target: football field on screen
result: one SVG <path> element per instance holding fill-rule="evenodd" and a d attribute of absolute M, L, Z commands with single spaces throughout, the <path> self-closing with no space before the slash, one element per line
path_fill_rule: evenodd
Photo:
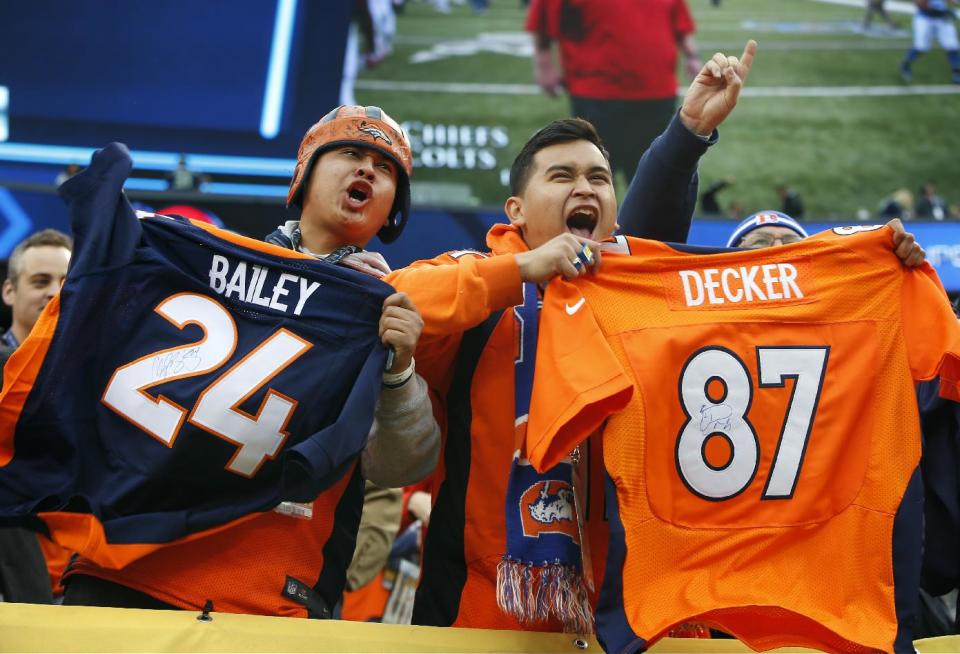
<path fill-rule="evenodd" d="M 809 218 L 852 220 L 862 208 L 874 215 L 882 199 L 901 186 L 915 191 L 928 178 L 951 205 L 960 202 L 960 86 L 950 84 L 950 71 L 943 51 L 937 47 L 914 64 L 914 79 L 909 85 L 899 80 L 899 62 L 909 45 L 911 13 L 891 13 L 900 28 L 889 29 L 877 18 L 872 30 L 862 30 L 863 2 L 811 0 L 723 0 L 719 8 L 709 0 L 686 0 L 697 22 L 696 38 L 703 59 L 718 51 L 739 56 L 747 39 L 754 38 L 760 45 L 754 67 L 737 109 L 721 128 L 721 140 L 701 162 L 701 189 L 720 178 L 734 175 L 736 183 L 720 195 L 723 205 L 738 201 L 746 213 L 778 206 L 775 184 L 785 182 L 802 194 Z M 517 0 L 490 0 L 490 10 L 478 15 L 467 5 L 453 5 L 450 14 L 438 14 L 428 2 L 409 0 L 397 23 L 398 31 L 392 55 L 373 68 L 362 71 L 355 87 L 360 104 L 379 104 L 407 127 L 417 152 L 414 199 L 421 204 L 500 206 L 508 194 L 505 172 L 520 146 L 536 129 L 551 120 L 570 115 L 567 97 L 548 98 L 536 88 L 532 73 L 530 36 L 523 31 L 525 12 Z M 909 8 L 906 3 L 887 2 L 889 9 Z M 690 82 L 681 74 L 681 89 Z"/>

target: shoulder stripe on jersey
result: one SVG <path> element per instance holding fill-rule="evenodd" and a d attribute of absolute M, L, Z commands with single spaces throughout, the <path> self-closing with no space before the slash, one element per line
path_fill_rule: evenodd
<path fill-rule="evenodd" d="M 429 529 L 425 541 L 420 585 L 417 590 L 413 613 L 413 625 L 450 626 L 458 616 L 461 597 L 468 576 L 464 550 L 465 506 L 471 459 L 471 441 L 472 409 L 470 401 L 473 376 L 486 343 L 504 312 L 499 311 L 489 316 L 486 321 L 464 333 L 460 346 L 454 370 L 454 375 L 447 398 L 448 427 L 444 452 L 445 477 L 438 491 L 431 517 L 432 524 L 442 524 L 444 529 Z"/>
<path fill-rule="evenodd" d="M 487 258 L 490 256 L 488 254 L 476 250 L 470 249 L 465 249 L 461 250 L 456 250 L 445 253 L 451 258 L 456 260 L 466 255 L 470 255 L 474 256 L 478 258 Z"/>
<path fill-rule="evenodd" d="M 631 254 L 629 243 L 625 236 L 621 235 L 615 235 L 612 239 L 601 243 L 601 251 L 603 252 L 617 254 L 623 254 L 627 255 Z"/>
<path fill-rule="evenodd" d="M 313 256 L 298 251 L 292 250 L 251 238 L 199 221 L 189 220 L 190 224 L 206 231 L 227 242 L 252 250 L 283 258 L 296 259 L 316 260 Z"/>

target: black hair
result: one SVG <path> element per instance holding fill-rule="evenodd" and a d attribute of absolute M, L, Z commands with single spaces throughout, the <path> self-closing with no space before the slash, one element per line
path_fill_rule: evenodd
<path fill-rule="evenodd" d="M 579 118 L 569 118 L 554 121 L 537 131 L 525 144 L 514 160 L 510 172 L 510 182 L 511 194 L 515 196 L 523 193 L 533 171 L 533 164 L 535 156 L 539 151 L 550 146 L 580 140 L 584 140 L 594 144 L 598 148 L 609 163 L 609 155 L 603 144 L 601 139 L 595 128 L 589 121 Z"/>

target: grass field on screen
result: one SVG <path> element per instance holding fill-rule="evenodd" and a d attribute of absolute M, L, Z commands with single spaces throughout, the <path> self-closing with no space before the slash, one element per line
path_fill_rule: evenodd
<path fill-rule="evenodd" d="M 914 191 L 929 178 L 951 205 L 960 203 L 960 96 L 949 82 L 949 69 L 943 51 L 937 48 L 915 63 L 913 84 L 903 84 L 898 75 L 899 62 L 910 43 L 910 14 L 893 14 L 901 29 L 861 30 L 863 6 L 845 6 L 814 0 L 724 0 L 718 9 L 708 0 L 687 0 L 697 22 L 697 39 L 704 58 L 717 51 L 739 55 L 747 38 L 755 38 L 761 46 L 740 106 L 721 128 L 721 141 L 703 160 L 701 189 L 718 178 L 734 175 L 737 184 L 720 195 L 724 204 L 739 200 L 745 212 L 779 206 L 773 186 L 784 180 L 802 194 L 809 218 L 851 219 L 863 208 L 874 214 L 882 198 L 901 186 Z M 359 103 L 380 105 L 409 128 L 415 139 L 434 141 L 420 157 L 414 178 L 421 203 L 499 206 L 508 194 L 502 176 L 521 145 L 536 129 L 552 119 L 569 115 L 567 97 L 551 99 L 537 92 L 532 76 L 530 37 L 522 31 L 525 13 L 517 0 L 491 0 L 488 12 L 477 16 L 468 6 L 455 6 L 449 15 L 438 14 L 429 3 L 413 0 L 399 18 L 394 54 L 376 67 L 362 72 L 355 90 Z M 468 145 L 449 144 L 462 138 Z M 435 126 L 459 126 L 456 131 Z"/>

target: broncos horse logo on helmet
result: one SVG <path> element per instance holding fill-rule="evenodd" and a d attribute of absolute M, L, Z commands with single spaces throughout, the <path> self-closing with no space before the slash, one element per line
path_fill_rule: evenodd
<path fill-rule="evenodd" d="M 302 208 L 304 188 L 309 179 L 318 156 L 327 150 L 346 145 L 353 145 L 376 149 L 391 158 L 397 166 L 398 174 L 396 194 L 387 224 L 377 234 L 384 243 L 391 243 L 399 237 L 410 213 L 410 177 L 413 167 L 411 150 L 408 140 L 401 127 L 381 109 L 375 106 L 350 106 L 342 105 L 327 114 L 307 130 L 299 147 L 296 164 L 287 198 L 287 205 Z"/>
<path fill-rule="evenodd" d="M 374 138 L 374 140 L 380 139 L 384 141 L 387 145 L 392 145 L 392 140 L 380 129 L 374 126 L 365 126 L 358 129 L 363 132 L 368 134 Z"/>

